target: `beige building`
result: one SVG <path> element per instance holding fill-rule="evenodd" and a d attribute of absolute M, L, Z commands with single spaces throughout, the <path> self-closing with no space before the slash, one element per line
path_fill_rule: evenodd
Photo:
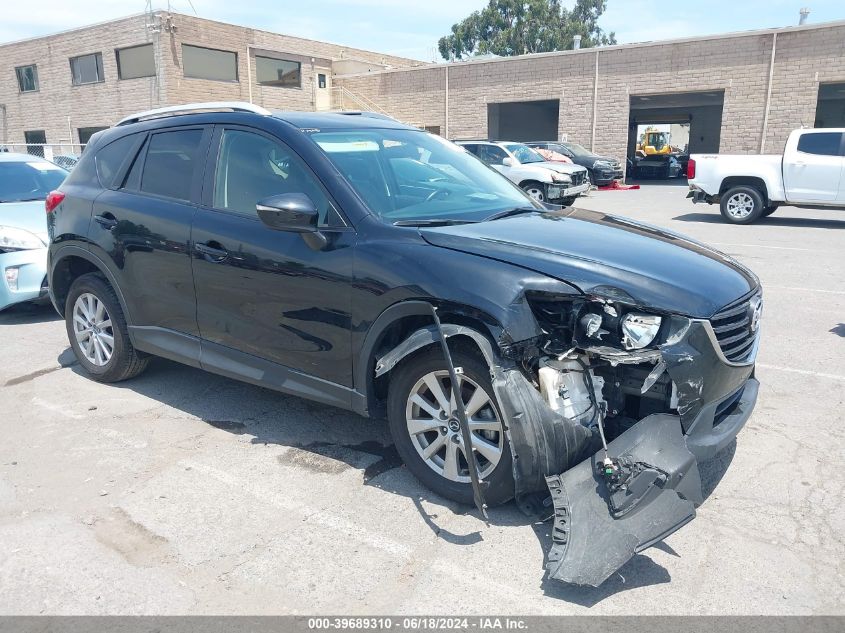
<path fill-rule="evenodd" d="M 118 121 L 122 117 L 141 110 L 194 101 L 235 100 L 250 101 L 269 108 L 300 110 L 331 109 L 333 91 L 341 101 L 340 89 L 333 90 L 333 75 L 412 66 L 421 62 L 398 57 L 217 22 L 186 15 L 157 11 L 23 41 L 0 45 L 0 145 L 19 152 L 27 142 L 69 146 L 86 142 L 91 134 Z M 363 103 L 353 104 L 348 95 L 346 100 L 355 110 L 369 107 Z"/>
<path fill-rule="evenodd" d="M 444 64 L 431 64 L 167 12 L 155 12 L 48 36 L 0 46 L 0 144 L 85 142 L 91 133 L 135 111 L 193 101 L 244 100 L 271 108 L 307 110 L 341 109 L 374 110 L 452 138 L 492 138 L 518 140 L 567 139 L 617 157 L 632 155 L 638 126 L 654 124 L 688 125 L 690 152 L 779 152 L 790 130 L 802 126 L 845 127 L 845 21 L 685 39 Z"/>

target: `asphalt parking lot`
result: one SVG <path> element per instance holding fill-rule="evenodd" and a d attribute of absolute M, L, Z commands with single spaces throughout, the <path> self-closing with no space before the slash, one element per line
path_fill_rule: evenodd
<path fill-rule="evenodd" d="M 757 409 L 736 443 L 705 468 L 712 487 L 722 477 L 692 523 L 634 559 L 597 590 L 544 581 L 543 562 L 550 524 L 531 525 L 512 504 L 492 511 L 490 525 L 427 491 L 398 462 L 384 424 L 158 359 L 140 378 L 109 387 L 86 379 L 74 362 L 62 322 L 50 307 L 21 306 L 0 314 L 0 388 L 3 424 L 0 445 L 0 614 L 262 614 L 266 613 L 615 614 L 845 614 L 845 468 L 845 213 L 786 208 L 750 227 L 722 224 L 716 207 L 692 206 L 683 183 L 645 185 L 642 190 L 595 192 L 578 205 L 661 225 L 714 245 L 751 267 L 764 283 L 765 309 L 757 375 L 762 384 Z"/>

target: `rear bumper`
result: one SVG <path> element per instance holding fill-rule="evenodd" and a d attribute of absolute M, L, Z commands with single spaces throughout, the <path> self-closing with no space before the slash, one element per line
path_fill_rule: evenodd
<path fill-rule="evenodd" d="M 46 296 L 46 274 L 47 248 L 41 248 L 0 254 L 0 310 L 21 302 L 37 300 Z M 7 269 L 16 269 L 17 275 L 17 281 L 16 288 L 7 281 Z"/>

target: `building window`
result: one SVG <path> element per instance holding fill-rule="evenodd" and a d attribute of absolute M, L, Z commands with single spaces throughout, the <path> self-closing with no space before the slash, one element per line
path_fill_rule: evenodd
<path fill-rule="evenodd" d="M 237 53 L 228 51 L 205 48 L 182 44 L 182 53 L 183 72 L 185 77 L 223 81 L 238 81 L 237 58 Z"/>
<path fill-rule="evenodd" d="M 116 57 L 118 69 L 118 75 L 119 79 L 130 79 L 155 76 L 156 72 L 153 45 L 150 43 L 116 50 Z"/>
<path fill-rule="evenodd" d="M 23 66 L 15 68 L 20 92 L 30 92 L 39 90 L 37 68 L 34 64 L 32 65 Z"/>
<path fill-rule="evenodd" d="M 44 158 L 44 146 L 46 143 L 46 134 L 44 130 L 32 130 L 24 132 L 24 137 L 27 144 L 27 153 Z"/>
<path fill-rule="evenodd" d="M 439 136 L 441 133 L 441 126 L 437 125 L 429 125 L 424 127 L 425 131 L 426 131 Z"/>
<path fill-rule="evenodd" d="M 301 88 L 301 64 L 298 62 L 280 59 L 258 56 L 256 56 L 256 77 L 259 84 L 278 87 L 297 88 Z"/>
<path fill-rule="evenodd" d="M 80 85 L 92 83 L 103 82 L 104 78 L 102 56 L 100 52 L 92 54 L 75 57 L 70 59 L 70 63 L 72 74 L 72 85 Z"/>
<path fill-rule="evenodd" d="M 89 142 L 91 137 L 96 133 L 109 128 L 104 126 L 95 126 L 93 127 L 86 127 L 78 128 L 78 132 L 79 140 L 80 144 L 85 145 Z"/>
<path fill-rule="evenodd" d="M 327 88 L 327 78 L 326 74 L 322 73 L 318 73 L 318 88 L 323 89 Z"/>

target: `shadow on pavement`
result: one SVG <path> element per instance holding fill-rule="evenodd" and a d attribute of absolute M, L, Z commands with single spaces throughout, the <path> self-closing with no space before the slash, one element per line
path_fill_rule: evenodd
<path fill-rule="evenodd" d="M 786 217 L 777 217 L 773 215 L 757 220 L 753 225 L 765 225 L 804 228 L 822 228 L 845 229 L 845 220 L 837 220 L 816 218 Z M 672 219 L 687 222 L 721 223 L 726 224 L 718 210 L 715 206 L 713 212 L 707 213 L 690 213 L 677 216 Z"/>
<path fill-rule="evenodd" d="M 0 312 L 0 325 L 36 324 L 41 323 L 61 320 L 61 318 L 50 303 L 22 303 L 10 307 Z"/>
<path fill-rule="evenodd" d="M 390 438 L 386 423 L 381 420 L 366 419 L 349 412 L 219 376 L 157 357 L 144 374 L 126 382 L 109 385 L 115 389 L 127 389 L 199 418 L 211 427 L 237 435 L 250 435 L 252 444 L 278 444 L 290 449 L 278 458 L 283 463 L 322 473 L 337 473 L 351 468 L 361 471 L 362 484 L 410 498 L 421 518 L 437 538 L 455 545 L 471 545 L 483 539 L 483 524 L 479 521 L 479 529 L 465 534 L 456 534 L 438 525 L 438 516 L 422 506 L 425 500 L 459 515 L 477 515 L 477 510 L 444 499 L 425 488 L 411 476 L 388 476 L 397 469 L 406 470 Z M 541 586 L 547 596 L 589 607 L 620 591 L 670 582 L 669 572 L 646 556 L 639 553 L 599 587 L 578 587 L 543 578 Z M 498 526 L 531 526 L 546 555 L 551 545 L 551 521 L 537 522 L 527 517 L 512 502 L 490 510 L 489 523 Z M 735 447 L 734 442 L 714 458 L 700 467 L 705 498 L 714 490 L 733 458 Z M 69 347 L 57 358 L 60 364 L 81 375 L 86 374 L 79 365 L 71 363 L 72 353 Z M 654 546 L 673 555 L 679 555 L 663 542 Z M 537 573 L 545 576 L 543 561 L 537 560 Z"/>

